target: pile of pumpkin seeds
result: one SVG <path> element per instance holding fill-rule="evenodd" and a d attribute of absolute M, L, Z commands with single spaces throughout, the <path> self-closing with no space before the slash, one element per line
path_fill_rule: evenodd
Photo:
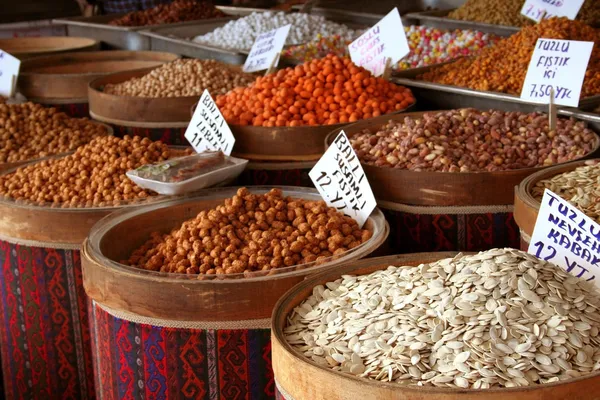
<path fill-rule="evenodd" d="M 315 363 L 352 375 L 401 384 L 461 388 L 517 387 L 548 383 L 583 376 L 600 369 L 600 340 L 598 336 L 600 325 L 600 294 L 593 284 L 571 275 L 559 267 L 516 249 L 494 249 L 474 255 L 462 255 L 415 267 L 389 267 L 364 276 L 343 275 L 341 279 L 314 288 L 312 295 L 292 311 L 284 332 L 290 345 Z"/>
<path fill-rule="evenodd" d="M 533 197 L 541 202 L 545 189 L 547 188 L 571 203 L 585 214 L 600 224 L 600 163 L 597 161 L 587 161 L 584 165 L 571 171 L 556 175 L 554 177 L 537 182 L 532 191 Z"/>

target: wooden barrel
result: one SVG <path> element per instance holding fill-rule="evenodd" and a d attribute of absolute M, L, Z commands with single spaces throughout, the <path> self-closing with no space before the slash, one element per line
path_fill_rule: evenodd
<path fill-rule="evenodd" d="M 1 49 L 22 60 L 33 57 L 61 53 L 76 51 L 88 51 L 100 48 L 99 42 L 92 39 L 80 37 L 72 37 L 58 36 L 56 37 L 24 37 L 0 39 L 0 49 Z"/>
<path fill-rule="evenodd" d="M 277 390 L 277 398 L 284 400 L 302 400 L 325 399 L 331 400 L 360 399 L 395 400 L 504 400 L 508 399 L 531 400 L 597 399 L 600 388 L 600 375 L 598 371 L 584 377 L 535 386 L 495 389 L 461 389 L 433 387 L 406 386 L 351 376 L 319 365 L 308 359 L 286 342 L 283 332 L 289 313 L 310 295 L 315 286 L 338 279 L 343 275 L 365 275 L 392 265 L 399 266 L 414 266 L 453 256 L 457 253 L 425 253 L 383 257 L 356 261 L 350 264 L 309 277 L 286 293 L 275 306 L 272 318 L 272 343 L 273 369 Z"/>
<path fill-rule="evenodd" d="M 520 245 L 521 249 L 527 251 L 529 246 L 530 240 L 533 233 L 541 203 L 532 194 L 532 190 L 539 181 L 552 178 L 553 176 L 572 171 L 577 168 L 586 165 L 587 161 L 581 160 L 548 168 L 533 174 L 525 178 L 516 188 L 514 194 L 514 218 L 519 229 L 521 238 Z"/>
<path fill-rule="evenodd" d="M 236 193 L 236 187 L 205 191 L 195 197 L 177 200 L 132 211 L 115 213 L 97 224 L 84 245 L 82 265 L 84 285 L 87 294 L 93 300 L 91 326 L 94 343 L 97 397 L 107 399 L 171 398 L 190 399 L 269 399 L 274 398 L 274 384 L 271 366 L 270 319 L 274 304 L 284 292 L 314 272 L 338 268 L 350 261 L 369 255 L 384 241 L 388 232 L 387 223 L 378 209 L 374 211 L 364 227 L 373 231 L 372 238 L 359 247 L 317 267 L 295 266 L 280 270 L 270 275 L 247 278 L 234 276 L 199 279 L 192 275 L 167 274 L 142 270 L 121 264 L 117 261 L 125 259 L 155 231 L 167 232 L 206 209 L 214 207 Z M 297 198 L 318 199 L 317 190 L 284 187 L 284 194 Z M 266 193 L 271 187 L 249 188 L 252 193 Z"/>
<path fill-rule="evenodd" d="M 74 117 L 89 117 L 88 96 L 88 84 L 93 80 L 114 72 L 157 66 L 166 62 L 172 61 L 178 58 L 177 54 L 145 51 L 99 51 L 97 52 L 83 52 L 69 53 L 28 59 L 22 62 L 18 82 L 18 89 L 28 100 L 43 104 L 53 105 Z"/>
<path fill-rule="evenodd" d="M 390 247 L 398 252 L 463 251 L 480 251 L 498 247 L 519 247 L 520 242 L 518 229 L 513 217 L 514 189 L 524 178 L 545 168 L 530 168 L 493 172 L 450 173 L 426 171 L 412 171 L 398 168 L 380 167 L 361 163 L 380 207 L 390 224 Z M 412 112 L 380 117 L 346 126 L 343 130 L 349 138 L 365 130 L 377 131 L 390 121 L 401 121 L 406 117 L 419 117 L 425 112 Z M 327 136 L 325 144 L 329 146 L 341 130 L 337 128 Z M 600 140 L 596 140 L 595 148 L 585 157 L 589 157 L 600 148 Z"/>
<path fill-rule="evenodd" d="M 238 179 L 238 183 L 243 186 L 267 185 L 280 186 L 290 186 L 313 187 L 314 186 L 308 174 L 317 162 L 313 161 L 297 162 L 292 161 L 288 162 L 268 162 L 250 161 L 247 166 Z"/>

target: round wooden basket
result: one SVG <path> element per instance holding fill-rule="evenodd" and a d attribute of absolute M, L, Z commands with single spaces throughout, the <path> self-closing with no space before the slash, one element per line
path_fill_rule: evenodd
<path fill-rule="evenodd" d="M 314 287 L 338 279 L 343 275 L 363 275 L 391 266 L 414 266 L 453 256 L 457 253 L 419 253 L 362 260 L 309 277 L 286 293 L 275 306 L 272 319 L 272 335 L 273 369 L 280 399 L 291 400 L 302 400 L 325 399 L 331 400 L 360 399 L 395 400 L 504 400 L 508 399 L 533 400 L 596 399 L 600 384 L 600 373 L 596 372 L 581 378 L 572 379 L 549 384 L 525 387 L 500 389 L 475 390 L 429 387 L 406 386 L 356 377 L 329 369 L 315 363 L 290 346 L 285 339 L 283 332 L 288 316 L 294 308 L 311 295 Z"/>
<path fill-rule="evenodd" d="M 76 37 L 60 37 L 28 37 L 0 39 L 0 48 L 10 54 L 22 60 L 28 58 L 37 56 L 76 51 L 83 51 L 99 49 L 99 42 L 90 38 Z"/>
<path fill-rule="evenodd" d="M 152 67 L 178 59 L 178 55 L 170 53 L 147 51 L 99 51 L 62 54 L 28 59 L 22 62 L 18 82 L 19 91 L 30 100 L 40 103 L 50 104 L 69 102 L 88 102 L 88 84 L 93 80 L 109 74 L 121 71 Z"/>
<path fill-rule="evenodd" d="M 0 163 L 0 174 L 5 172 L 27 164 L 41 161 L 47 158 L 60 157 L 66 155 L 64 152 L 63 154 L 59 154 L 37 159 L 33 159 L 27 160 L 8 163 Z M 113 128 L 106 124 L 100 122 L 94 121 L 90 121 L 90 122 L 104 127 L 106 131 L 106 135 L 113 136 L 114 132 Z"/>
<path fill-rule="evenodd" d="M 424 171 L 419 172 L 403 169 L 384 167 L 379 167 L 363 163 L 362 164 L 370 184 L 377 199 L 400 203 L 408 205 L 435 206 L 513 205 L 513 188 L 517 185 L 526 177 L 545 168 L 539 167 L 493 172 L 452 173 Z M 349 138 L 367 129 L 374 132 L 378 130 L 390 121 L 401 121 L 406 117 L 419 117 L 426 112 L 413 112 L 403 114 L 384 116 L 346 126 L 343 130 Z M 341 129 L 336 129 L 327 136 L 325 143 L 327 148 L 338 135 Z M 596 138 L 596 143 L 593 150 L 582 158 L 591 157 L 600 147 L 600 139 Z"/>
<path fill-rule="evenodd" d="M 541 203 L 532 194 L 532 190 L 538 182 L 566 172 L 570 172 L 579 167 L 586 165 L 587 161 L 582 160 L 572 162 L 544 169 L 527 177 L 516 187 L 514 195 L 514 218 L 521 232 L 521 248 L 527 250 L 529 245 L 529 241 L 533 233 Z"/>

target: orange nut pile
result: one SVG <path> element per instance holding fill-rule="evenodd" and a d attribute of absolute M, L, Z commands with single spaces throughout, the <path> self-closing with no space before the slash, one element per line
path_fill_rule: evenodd
<path fill-rule="evenodd" d="M 272 127 L 316 125 L 326 125 L 352 122 L 404 109 L 414 103 L 414 98 L 409 89 L 389 82 L 382 78 L 376 78 L 366 70 L 353 64 L 349 59 L 330 55 L 322 59 L 315 60 L 296 67 L 283 69 L 274 74 L 259 78 L 250 86 L 236 89 L 222 96 L 218 96 L 216 102 L 225 118 L 230 124 Z"/>
<path fill-rule="evenodd" d="M 419 79 L 444 84 L 466 87 L 477 90 L 502 92 L 519 95 L 521 91 L 536 42 L 540 38 L 586 41 L 600 43 L 600 31 L 578 21 L 572 21 L 565 18 L 551 18 L 536 25 L 524 28 L 518 33 L 506 39 L 500 41 L 494 46 L 485 49 L 477 56 L 470 58 L 462 58 L 452 63 L 441 66 L 419 77 Z M 587 97 L 600 94 L 600 49 L 596 44 L 591 56 L 586 73 L 581 93 L 582 97 Z"/>
<path fill-rule="evenodd" d="M 40 158 L 55 154 L 65 153 L 74 150 L 78 147 L 91 141 L 94 137 L 107 135 L 109 131 L 103 126 L 92 122 L 85 118 L 81 119 L 71 118 L 66 114 L 54 108 L 49 108 L 29 102 L 22 104 L 6 104 L 0 101 L 0 163 L 10 163 Z"/>
<path fill-rule="evenodd" d="M 87 145 L 80 147 L 72 154 L 61 158 L 46 160 L 19 168 L 16 172 L 0 176 L 0 195 L 16 200 L 22 200 L 41 205 L 47 204 L 64 207 L 85 207 L 112 206 L 147 198 L 151 193 L 142 189 L 128 179 L 126 172 L 146 164 L 163 161 L 171 157 L 171 152 L 167 145 L 144 138 L 126 136 L 122 139 L 109 136 L 95 139 Z"/>
<path fill-rule="evenodd" d="M 194 274 L 251 274 L 255 271 L 267 271 L 314 262 L 321 263 L 331 257 L 339 255 L 367 241 L 372 236 L 370 231 L 360 229 L 355 221 L 320 201 L 309 201 L 284 197 L 280 189 L 274 189 L 263 195 L 252 194 L 245 188 L 241 188 L 233 197 L 225 200 L 224 204 L 213 209 L 202 211 L 193 219 L 185 222 L 168 234 L 153 233 L 150 239 L 140 248 L 136 250 L 125 264 L 148 270 L 173 273 Z"/>

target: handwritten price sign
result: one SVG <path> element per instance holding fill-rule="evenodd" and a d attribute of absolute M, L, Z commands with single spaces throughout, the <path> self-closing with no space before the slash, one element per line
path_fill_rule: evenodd
<path fill-rule="evenodd" d="M 374 196 L 359 160 L 343 130 L 310 172 L 309 175 L 315 186 L 327 204 L 355 220 L 362 227 L 375 207 L 376 203 Z"/>
<path fill-rule="evenodd" d="M 185 132 L 185 137 L 198 153 L 205 151 L 215 151 L 220 150 L 227 155 L 231 154 L 235 139 L 229 127 L 225 121 L 220 111 L 207 90 L 205 90 L 202 95 L 192 118 Z"/>
<path fill-rule="evenodd" d="M 244 72 L 254 72 L 269 69 L 272 63 L 277 64 L 279 55 L 282 50 L 288 36 L 291 25 L 288 25 L 260 34 L 254 43 L 247 58 L 243 68 Z"/>
<path fill-rule="evenodd" d="M 547 19 L 553 17 L 566 17 L 572 20 L 574 20 L 585 0 L 526 0 L 521 10 L 521 14 L 539 23 L 543 19 Z"/>
<path fill-rule="evenodd" d="M 0 95 L 6 97 L 13 97 L 20 68 L 20 60 L 9 54 L 1 50 L 0 51 Z"/>

